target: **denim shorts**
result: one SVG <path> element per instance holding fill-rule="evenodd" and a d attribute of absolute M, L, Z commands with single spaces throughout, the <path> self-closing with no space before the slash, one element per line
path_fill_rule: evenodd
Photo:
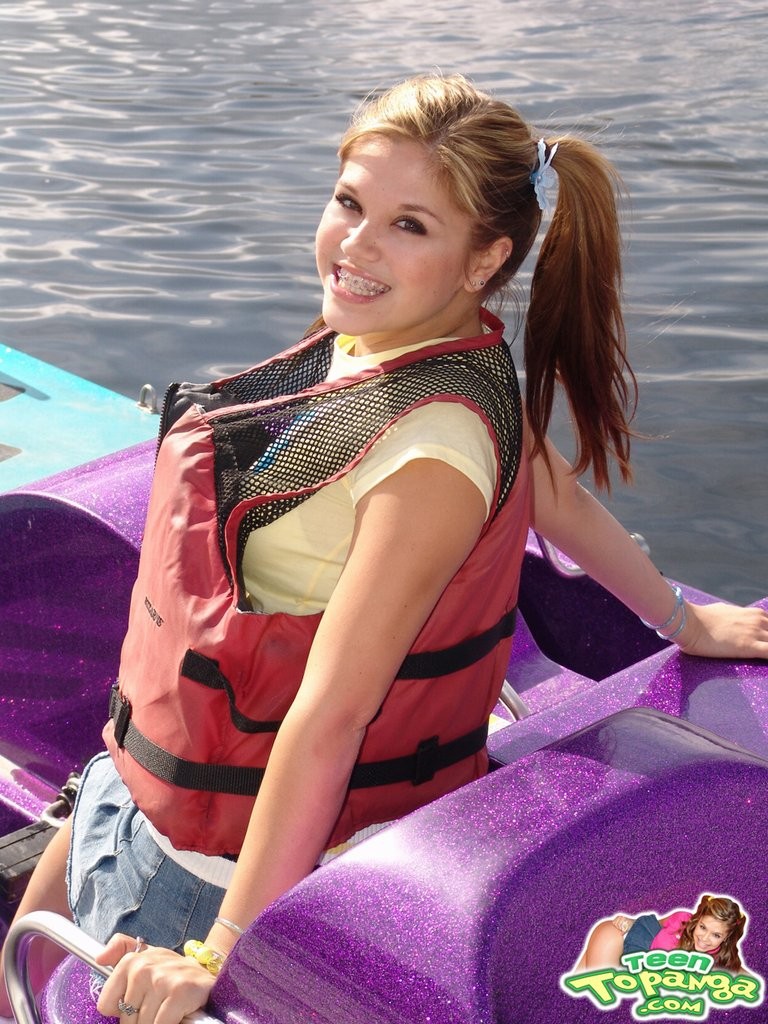
<path fill-rule="evenodd" d="M 217 915 L 225 890 L 202 880 L 176 863 L 161 850 L 148 832 L 144 816 L 134 804 L 109 755 L 105 753 L 97 756 L 85 767 L 75 808 L 67 878 L 70 907 L 76 923 L 90 936 L 105 943 L 115 931 L 144 938 L 148 943 L 180 951 L 187 939 L 204 939 Z"/>
<path fill-rule="evenodd" d="M 653 940 L 661 929 L 661 925 L 657 916 L 653 914 L 646 914 L 638 917 L 625 935 L 623 946 L 623 953 L 645 952 L 651 950 Z"/>

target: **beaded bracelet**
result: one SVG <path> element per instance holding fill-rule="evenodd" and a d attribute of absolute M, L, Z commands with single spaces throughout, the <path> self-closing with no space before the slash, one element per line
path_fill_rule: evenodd
<path fill-rule="evenodd" d="M 188 940 L 183 947 L 184 956 L 195 960 L 210 973 L 214 977 L 218 975 L 226 958 L 224 954 L 207 946 L 199 940 Z"/>
<path fill-rule="evenodd" d="M 641 622 L 648 628 L 654 630 L 661 639 L 667 640 L 671 640 L 677 637 L 685 627 L 687 620 L 687 615 L 682 590 L 678 585 L 671 585 L 671 589 L 675 597 L 675 602 L 673 610 L 668 619 L 660 624 L 655 625 L 641 618 Z M 668 629 L 677 619 L 678 615 L 682 615 L 680 622 L 673 632 L 669 634 L 664 633 L 663 630 Z"/>

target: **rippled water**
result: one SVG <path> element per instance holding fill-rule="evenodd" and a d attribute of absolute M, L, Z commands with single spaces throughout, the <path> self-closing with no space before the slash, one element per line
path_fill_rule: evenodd
<path fill-rule="evenodd" d="M 315 314 L 319 296 L 312 256 L 313 228 L 335 177 L 335 144 L 352 108 L 370 89 L 432 66 L 461 71 L 513 102 L 542 129 L 577 128 L 594 137 L 622 171 L 631 199 L 627 209 L 627 304 L 632 359 L 642 381 L 638 428 L 656 439 L 636 444 L 637 488 L 616 494 L 611 505 L 625 524 L 646 534 L 662 570 L 745 603 L 768 593 L 765 448 L 768 437 L 768 350 L 764 325 L 768 271 L 768 85 L 765 68 L 768 21 L 764 1 L 570 0 L 423 0 L 418 4 L 387 0 L 335 6 L 316 0 L 184 0 L 119 2 L 30 0 L 0 5 L 0 340 L 130 395 L 148 380 L 160 390 L 169 379 L 210 377 L 246 365 L 295 339 Z M 566 426 L 556 423 L 556 440 L 568 448 Z"/>

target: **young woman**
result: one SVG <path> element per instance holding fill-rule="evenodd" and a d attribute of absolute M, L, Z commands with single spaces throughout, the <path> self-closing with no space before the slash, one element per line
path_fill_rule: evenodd
<path fill-rule="evenodd" d="M 139 1024 L 173 1024 L 206 1001 L 216 964 L 263 908 L 347 842 L 486 772 L 485 727 L 505 676 L 526 530 L 532 524 L 665 635 L 691 654 L 747 657 L 768 655 L 768 620 L 762 612 L 721 605 L 690 607 L 669 586 L 615 520 L 576 481 L 588 467 L 605 486 L 611 457 L 629 478 L 628 384 L 620 301 L 620 245 L 611 168 L 592 147 L 573 138 L 540 141 L 516 112 L 459 77 L 434 75 L 402 83 L 363 109 L 342 140 L 340 177 L 317 230 L 316 253 L 324 300 L 319 328 L 293 349 L 211 389 L 184 389 L 171 401 L 160 448 L 139 574 L 103 754 L 87 767 L 72 824 L 49 847 L 20 910 L 68 906 L 85 929 L 108 943 L 104 962 L 117 965 L 98 1002 L 103 1013 L 137 1014 Z M 557 171 L 557 201 L 534 274 L 525 341 L 527 389 L 524 413 L 502 325 L 485 307 L 513 278 L 537 236 L 543 210 L 551 200 Z M 580 450 L 573 469 L 545 439 L 557 379 L 570 400 Z M 187 958 L 178 954 L 187 939 L 203 939 Z M 70 831 L 69 894 L 62 883 Z"/>
<path fill-rule="evenodd" d="M 700 899 L 695 911 L 676 911 L 662 918 L 652 914 L 643 915 L 635 919 L 621 915 L 597 924 L 592 931 L 576 970 L 585 970 L 606 966 L 620 966 L 622 954 L 650 950 L 680 950 L 703 952 L 713 957 L 715 967 L 737 973 L 743 968 L 739 953 L 739 945 L 747 918 L 738 904 L 729 897 L 704 895 Z"/>

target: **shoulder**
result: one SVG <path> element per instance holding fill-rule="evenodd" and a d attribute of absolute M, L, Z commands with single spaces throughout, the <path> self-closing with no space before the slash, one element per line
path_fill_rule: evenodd
<path fill-rule="evenodd" d="M 497 461 L 494 443 L 483 419 L 461 402 L 436 400 L 417 407 L 400 417 L 378 438 L 352 472 L 349 479 L 351 494 L 355 502 L 372 487 L 411 461 L 418 459 L 433 459 L 446 463 L 464 474 L 480 489 L 490 509 L 497 481 Z"/>
<path fill-rule="evenodd" d="M 669 934 L 673 934 L 679 937 L 679 935 L 692 917 L 691 911 L 680 910 L 670 914 L 661 919 L 661 925 L 663 930 Z"/>
<path fill-rule="evenodd" d="M 663 926 L 674 928 L 683 925 L 683 926 L 692 918 L 692 911 L 680 910 L 674 912 L 662 919 Z"/>

